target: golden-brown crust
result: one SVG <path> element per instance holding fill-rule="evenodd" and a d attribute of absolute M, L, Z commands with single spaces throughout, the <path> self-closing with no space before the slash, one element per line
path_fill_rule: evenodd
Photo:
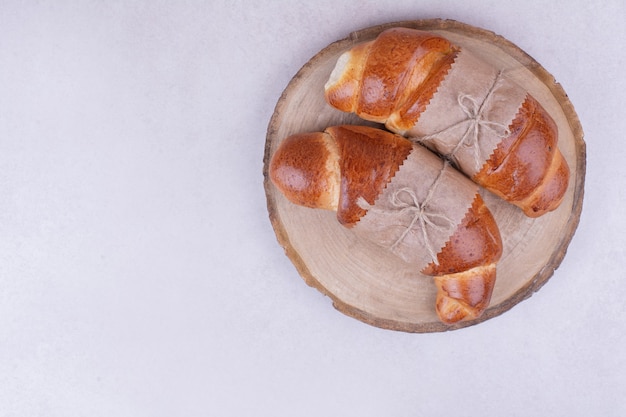
<path fill-rule="evenodd" d="M 337 65 L 325 87 L 325 97 L 328 103 L 339 110 L 346 112 L 355 112 L 357 103 L 360 95 L 359 88 L 361 82 L 363 69 L 369 52 L 369 47 L 372 42 L 366 42 L 355 46 L 350 50 L 341 56 Z"/>
<path fill-rule="evenodd" d="M 434 276 L 434 281 L 437 288 L 436 307 L 437 314 L 443 323 L 451 324 L 479 317 L 489 304 L 496 279 L 496 265 L 501 257 L 503 250 L 501 236 L 496 221 L 478 193 L 466 215 L 442 250 L 437 255 L 438 264 L 431 263 L 421 272 L 425 274 Z"/>
<path fill-rule="evenodd" d="M 458 273 L 478 266 L 495 263 L 500 259 L 503 250 L 501 236 L 496 221 L 478 193 L 463 220 L 456 229 L 450 239 L 437 255 L 438 265 L 431 263 L 421 272 L 427 275 L 438 275 Z"/>
<path fill-rule="evenodd" d="M 351 126 L 346 125 L 330 127 L 325 130 L 335 139 L 338 146 L 340 158 L 341 183 L 337 217 L 340 223 L 349 226 L 354 225 L 367 211 L 358 205 L 359 198 L 363 198 L 368 204 L 373 204 L 376 198 L 394 176 L 398 169 L 411 152 L 412 146 L 411 142 L 400 136 L 383 130 L 362 126 Z"/>
<path fill-rule="evenodd" d="M 403 94 L 409 79 L 408 75 L 413 67 L 415 55 L 420 51 L 423 55 L 426 51 L 420 47 L 425 40 L 433 35 L 427 33 L 400 28 L 395 28 L 382 32 L 370 46 L 370 49 L 362 75 L 360 95 L 357 108 L 357 113 L 375 119 L 385 119 L 395 111 L 398 101 Z"/>
<path fill-rule="evenodd" d="M 314 208 L 327 208 L 329 201 L 328 191 L 332 186 L 327 171 L 327 163 L 329 156 L 329 152 L 325 144 L 325 134 L 320 132 L 293 135 L 285 139 L 273 156 L 269 168 L 269 174 L 272 181 L 280 190 L 287 199 L 296 204 Z"/>
<path fill-rule="evenodd" d="M 554 210 L 559 206 L 563 199 L 569 183 L 570 172 L 569 167 L 559 149 L 555 154 L 551 165 L 546 173 L 544 180 L 538 188 L 529 196 L 524 200 L 517 203 L 524 211 L 527 216 L 532 217 L 538 217 L 547 212 Z"/>
<path fill-rule="evenodd" d="M 496 263 L 491 263 L 454 274 L 438 276 L 434 278 L 437 289 L 436 310 L 441 322 L 451 324 L 479 317 L 489 305 L 496 279 Z"/>
<path fill-rule="evenodd" d="M 521 207 L 530 217 L 537 217 L 557 207 L 566 192 L 569 176 L 569 168 L 557 147 L 558 133 L 556 124 L 547 112 L 532 96 L 528 95 L 509 129 L 512 133 L 503 139 L 479 172 L 474 176 L 473 180 L 508 201 Z"/>
<path fill-rule="evenodd" d="M 438 51 L 438 53 L 429 53 L 430 62 L 423 66 L 429 70 L 421 69 L 422 65 L 415 65 L 421 71 L 427 74 L 417 88 L 407 88 L 407 94 L 395 112 L 385 124 L 392 130 L 397 131 L 403 131 L 408 130 L 416 124 L 420 116 L 427 106 L 438 88 L 440 84 L 447 74 L 455 60 L 458 50 L 450 46 L 448 49 L 442 52 L 430 46 L 428 49 Z M 436 42 L 439 43 L 441 38 L 433 38 L 423 44 L 425 45 L 431 45 Z"/>
<path fill-rule="evenodd" d="M 374 40 L 357 45 L 339 59 L 338 64 L 325 87 L 325 97 L 329 104 L 342 111 L 354 112 L 371 121 L 384 122 L 391 117 L 402 126 L 408 125 L 415 122 L 429 101 L 453 62 L 457 50 L 447 39 L 428 32 L 406 28 L 393 28 L 383 32 Z"/>

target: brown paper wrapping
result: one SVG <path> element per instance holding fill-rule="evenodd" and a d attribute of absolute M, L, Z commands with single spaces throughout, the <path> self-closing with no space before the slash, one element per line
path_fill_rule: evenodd
<path fill-rule="evenodd" d="M 368 211 L 353 228 L 354 232 L 390 250 L 406 262 L 414 265 L 420 271 L 432 262 L 437 263 L 436 256 L 450 238 L 470 208 L 478 191 L 479 187 L 423 146 L 414 143 L 413 149 L 394 177 L 370 207 L 363 199 L 360 204 Z"/>
<path fill-rule="evenodd" d="M 510 135 L 509 128 L 527 95 L 527 91 L 508 78 L 505 71 L 497 68 L 481 60 L 465 49 L 461 49 L 458 54 L 448 74 L 441 83 L 426 109 L 420 116 L 415 126 L 403 134 L 423 144 L 454 162 L 461 171 L 472 177 L 478 172 L 504 137 Z"/>

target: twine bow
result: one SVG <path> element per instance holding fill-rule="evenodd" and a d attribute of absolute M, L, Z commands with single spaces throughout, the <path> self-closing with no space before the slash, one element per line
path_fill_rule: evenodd
<path fill-rule="evenodd" d="M 423 142 L 432 140 L 453 130 L 460 126 L 466 125 L 465 131 L 451 152 L 444 156 L 458 165 L 458 161 L 456 161 L 456 154 L 461 147 L 472 148 L 475 168 L 477 171 L 480 169 L 482 160 L 478 144 L 480 137 L 480 128 L 492 130 L 499 137 L 504 137 L 510 134 L 508 127 L 500 123 L 488 120 L 484 118 L 483 113 L 488 103 L 496 90 L 503 71 L 499 71 L 490 87 L 488 93 L 480 104 L 474 97 L 464 93 L 460 93 L 457 98 L 457 103 L 465 115 L 467 117 L 439 131 L 417 138 L 418 142 Z"/>
<path fill-rule="evenodd" d="M 414 190 L 408 187 L 399 188 L 393 192 L 389 200 L 391 208 L 380 208 L 370 205 L 361 197 L 358 205 L 365 209 L 385 214 L 396 215 L 400 218 L 409 212 L 411 220 L 402 233 L 394 242 L 390 247 L 393 252 L 412 230 L 419 229 L 421 232 L 424 244 L 432 261 L 435 265 L 439 265 L 437 259 L 436 252 L 430 239 L 429 230 L 433 229 L 439 231 L 447 231 L 454 227 L 454 223 L 450 218 L 443 214 L 435 212 L 429 210 L 429 203 L 441 178 L 448 164 L 445 160 L 443 166 L 440 172 L 430 188 L 424 200 L 420 202 Z M 443 222 L 445 225 L 438 224 L 436 221 Z M 402 198 L 403 195 L 407 195 L 408 199 Z"/>

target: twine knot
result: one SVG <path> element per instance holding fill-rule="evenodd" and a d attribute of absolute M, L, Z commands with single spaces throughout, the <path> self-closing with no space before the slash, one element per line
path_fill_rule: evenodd
<path fill-rule="evenodd" d="M 455 225 L 453 221 L 446 215 L 429 210 L 429 204 L 431 199 L 443 173 L 449 164 L 444 160 L 443 166 L 437 177 L 430 188 L 424 200 L 420 202 L 418 196 L 412 188 L 406 187 L 400 188 L 394 191 L 389 199 L 391 207 L 387 208 L 381 208 L 370 205 L 361 197 L 358 202 L 359 206 L 362 208 L 380 213 L 391 215 L 395 215 L 402 218 L 408 213 L 411 220 L 401 234 L 390 247 L 393 252 L 412 230 L 420 229 L 425 246 L 432 261 L 435 265 L 439 265 L 436 252 L 430 238 L 430 230 L 445 231 L 451 230 Z"/>
<path fill-rule="evenodd" d="M 465 93 L 460 93 L 457 98 L 457 102 L 460 108 L 467 117 L 441 130 L 434 133 L 416 138 L 418 142 L 423 142 L 435 139 L 440 136 L 447 133 L 460 126 L 465 126 L 465 130 L 460 139 L 452 150 L 452 152 L 442 155 L 457 165 L 456 154 L 461 147 L 471 148 L 473 152 L 474 162 L 476 172 L 480 169 L 482 160 L 478 144 L 481 134 L 481 128 L 491 130 L 499 137 L 504 137 L 510 134 L 508 127 L 498 122 L 485 119 L 483 113 L 488 103 L 497 89 L 498 83 L 502 76 L 503 71 L 499 71 L 489 89 L 487 94 L 480 104 L 477 99 Z"/>

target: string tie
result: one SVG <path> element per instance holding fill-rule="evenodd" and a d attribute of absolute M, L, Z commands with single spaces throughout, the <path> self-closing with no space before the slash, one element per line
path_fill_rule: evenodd
<path fill-rule="evenodd" d="M 465 126 L 465 131 L 451 152 L 443 156 L 452 162 L 457 166 L 456 154 L 462 147 L 471 148 L 474 159 L 475 170 L 479 171 L 483 161 L 480 154 L 480 149 L 478 144 L 481 134 L 481 129 L 487 129 L 492 131 L 499 137 L 507 137 L 510 133 L 508 127 L 500 123 L 488 120 L 484 118 L 483 113 L 497 88 L 502 75 L 503 71 L 499 71 L 490 87 L 488 93 L 480 104 L 477 99 L 465 93 L 460 93 L 457 98 L 457 102 L 464 114 L 465 118 L 439 131 L 423 136 L 416 138 L 419 143 L 430 141 L 444 135 L 460 126 Z"/>
<path fill-rule="evenodd" d="M 387 208 L 381 208 L 370 205 L 360 196 L 358 204 L 361 208 L 389 215 L 394 215 L 403 218 L 408 213 L 411 220 L 401 234 L 390 247 L 393 252 L 412 230 L 418 230 L 421 234 L 427 251 L 434 264 L 439 266 L 435 249 L 430 239 L 430 230 L 445 231 L 449 231 L 455 226 L 452 220 L 448 217 L 442 214 L 430 210 L 429 204 L 444 172 L 450 164 L 446 161 L 443 161 L 443 166 L 437 177 L 429 189 L 427 194 L 423 201 L 420 202 L 418 197 L 413 189 L 408 187 L 399 188 L 392 193 L 389 200 L 391 207 Z"/>

